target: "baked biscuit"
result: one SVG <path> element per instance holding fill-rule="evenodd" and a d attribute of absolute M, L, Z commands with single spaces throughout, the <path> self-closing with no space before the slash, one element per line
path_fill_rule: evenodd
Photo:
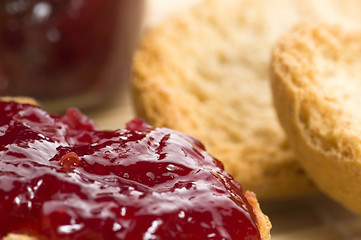
<path fill-rule="evenodd" d="M 272 71 L 272 84 L 274 100 L 278 113 L 279 118 L 295 151 L 299 156 L 300 162 L 314 182 L 327 194 L 354 212 L 361 214 L 361 173 L 361 116 L 359 108 L 361 104 L 361 83 L 360 79 L 361 69 L 361 33 L 348 33 L 339 27 L 330 25 L 305 23 L 300 25 L 280 39 L 273 50 Z"/>
<path fill-rule="evenodd" d="M 285 136 L 277 120 L 273 107 L 269 82 L 269 63 L 271 46 L 281 33 L 302 19 L 320 19 L 344 23 L 353 26 L 359 23 L 361 19 L 359 12 L 361 1 L 352 1 L 330 0 L 326 1 L 270 0 L 257 1 L 249 0 L 206 0 L 188 10 L 168 19 L 145 34 L 134 59 L 132 82 L 134 101 L 138 116 L 157 126 L 165 126 L 185 132 L 201 140 L 209 151 L 223 162 L 227 170 L 246 188 L 256 192 L 257 197 L 264 199 L 288 197 L 304 194 L 314 190 L 313 186 L 295 159 L 295 154 L 290 150 Z"/>

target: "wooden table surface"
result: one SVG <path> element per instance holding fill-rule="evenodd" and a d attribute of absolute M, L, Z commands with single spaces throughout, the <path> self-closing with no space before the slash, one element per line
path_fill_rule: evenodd
<path fill-rule="evenodd" d="M 274 240 L 361 240 L 361 218 L 352 214 L 322 194 L 317 194 L 297 199 L 271 202 L 261 202 L 261 209 L 269 216 L 273 226 L 271 233 Z M 112 129 L 123 128 L 126 122 L 135 117 L 130 94 L 125 87 L 115 101 L 114 105 L 104 109 L 88 113 L 95 121 L 99 128 L 104 129 Z M 144 28 L 154 25 L 163 20 L 166 16 L 183 8 L 197 1 L 198 0 L 146 0 L 145 23 Z"/>

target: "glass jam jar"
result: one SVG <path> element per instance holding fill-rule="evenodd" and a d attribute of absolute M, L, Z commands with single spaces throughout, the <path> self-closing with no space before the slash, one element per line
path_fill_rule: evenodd
<path fill-rule="evenodd" d="M 126 82 L 129 77 L 131 57 L 135 46 L 142 16 L 143 0 L 0 0 L 0 95 L 23 96 L 28 96 L 36 98 L 50 111 L 60 111 L 69 106 L 75 106 L 83 109 L 96 106 L 105 102 L 121 88 L 121 83 Z"/>

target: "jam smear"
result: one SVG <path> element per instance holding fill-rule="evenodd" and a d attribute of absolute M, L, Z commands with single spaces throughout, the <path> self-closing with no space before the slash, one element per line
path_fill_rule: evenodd
<path fill-rule="evenodd" d="M 240 185 L 222 169 L 221 163 L 209 155 L 198 141 L 182 133 L 165 128 L 153 128 L 141 120 L 135 119 L 127 124 L 127 128 L 114 131 L 97 131 L 93 122 L 75 109 L 71 109 L 63 116 L 51 115 L 35 106 L 10 102 L 0 102 L 0 239 L 10 233 L 24 233 L 36 236 L 40 239 L 68 239 L 76 240 L 93 239 L 123 239 L 127 240 L 176 239 L 198 240 L 207 239 L 261 239 L 252 208 L 244 196 Z"/>

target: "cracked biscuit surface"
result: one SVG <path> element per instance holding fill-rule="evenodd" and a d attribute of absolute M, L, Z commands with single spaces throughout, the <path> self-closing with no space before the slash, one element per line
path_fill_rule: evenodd
<path fill-rule="evenodd" d="M 321 24 L 303 23 L 279 39 L 273 51 L 272 70 L 272 83 L 274 99 L 280 120 L 290 140 L 292 146 L 300 157 L 300 161 L 309 175 L 319 187 L 323 191 L 343 205 L 356 213 L 361 214 L 360 200 L 361 162 L 361 115 L 359 109 L 361 102 L 360 90 L 361 86 L 360 76 L 361 72 L 361 33 L 346 31 L 339 26 Z"/>
<path fill-rule="evenodd" d="M 276 199 L 301 195 L 314 190 L 313 185 L 296 160 L 296 156 L 289 146 L 283 131 L 279 124 L 274 111 L 269 83 L 269 63 L 271 47 L 280 35 L 299 21 L 307 19 L 319 19 L 346 24 L 351 27 L 356 25 L 361 19 L 357 9 L 361 8 L 361 2 L 332 0 L 319 1 L 277 0 L 260 1 L 242 0 L 206 0 L 188 10 L 168 19 L 148 32 L 144 37 L 135 56 L 132 81 L 134 101 L 138 116 L 143 118 L 155 126 L 165 126 L 185 132 L 198 138 L 205 144 L 208 151 L 223 162 L 227 171 L 231 173 L 245 188 L 256 192 L 257 196 L 262 199 Z"/>

